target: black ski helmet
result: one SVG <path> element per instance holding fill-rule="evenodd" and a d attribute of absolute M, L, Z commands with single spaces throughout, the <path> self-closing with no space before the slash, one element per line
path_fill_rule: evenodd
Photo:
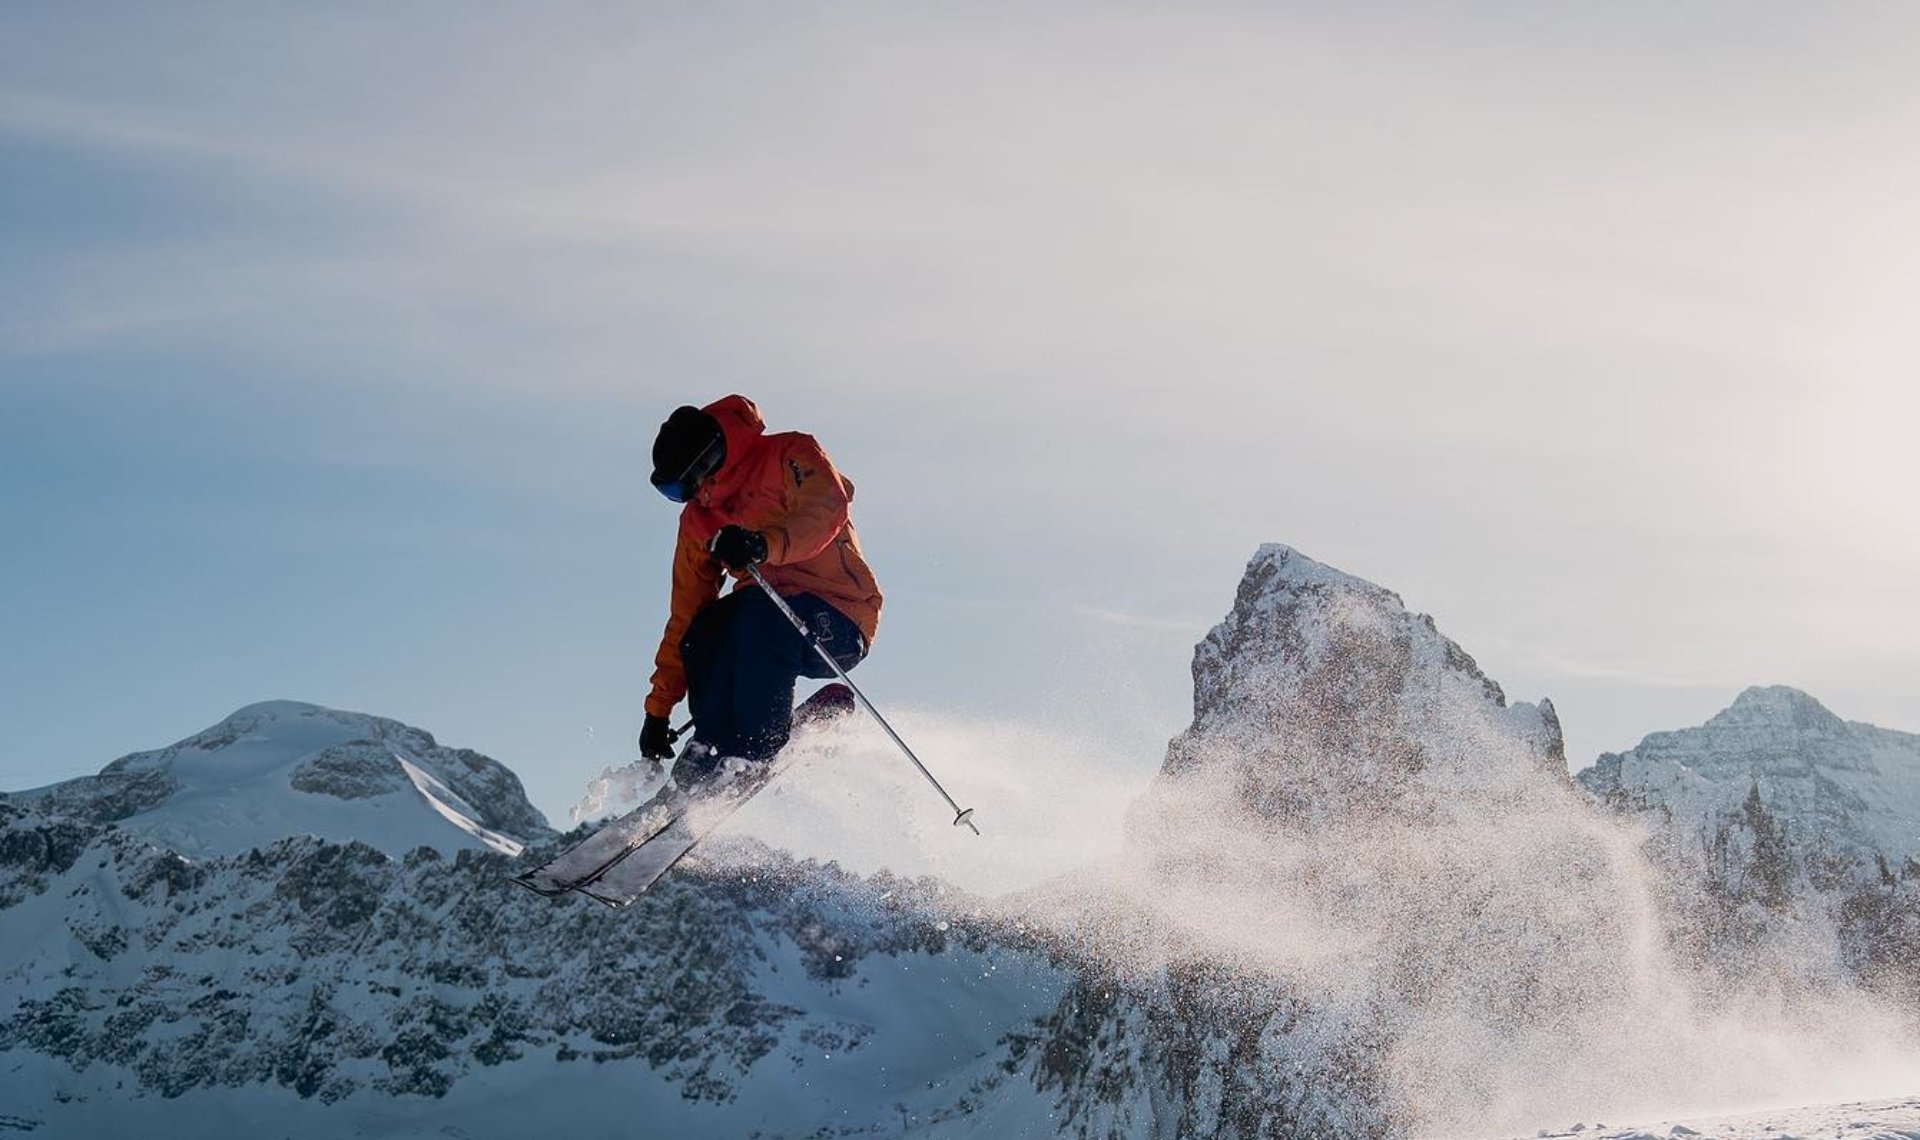
<path fill-rule="evenodd" d="M 662 425 L 653 445 L 653 470 L 649 482 L 666 497 L 675 502 L 689 502 L 701 481 L 712 476 L 726 460 L 726 439 L 719 423 L 712 415 L 692 406 L 683 406 L 676 409 Z"/>

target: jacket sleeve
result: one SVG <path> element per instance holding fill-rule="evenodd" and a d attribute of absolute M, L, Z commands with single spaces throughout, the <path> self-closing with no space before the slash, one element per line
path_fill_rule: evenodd
<path fill-rule="evenodd" d="M 783 516 L 765 529 L 769 550 L 768 563 L 775 565 L 804 562 L 823 553 L 848 525 L 852 488 L 811 436 L 799 436 L 787 447 L 782 458 L 783 501 L 787 507 Z"/>
<path fill-rule="evenodd" d="M 680 645 L 695 614 L 719 593 L 722 577 L 720 568 L 683 525 L 677 538 L 673 564 L 670 614 L 655 660 L 656 667 L 651 679 L 651 691 L 645 703 L 645 712 L 666 718 L 687 693 L 687 683 Z"/>

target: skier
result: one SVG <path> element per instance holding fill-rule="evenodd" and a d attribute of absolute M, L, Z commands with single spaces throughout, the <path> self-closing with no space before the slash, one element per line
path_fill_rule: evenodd
<path fill-rule="evenodd" d="M 953 823 L 980 834 L 971 809 L 961 807 L 845 674 L 864 659 L 877 625 L 883 599 L 863 556 L 848 515 L 854 489 L 810 436 L 797 433 L 768 434 L 752 401 L 735 394 L 702 408 L 678 407 L 662 426 L 653 448 L 653 486 L 682 507 L 672 573 L 671 612 L 658 654 L 639 744 L 644 759 L 670 760 L 677 735 L 668 720 L 680 698 L 688 697 L 696 728 L 665 784 L 652 798 L 511 881 L 541 895 L 555 898 L 576 891 L 616 909 L 632 905 L 721 823 L 779 772 L 770 762 L 787 742 L 797 720 L 815 724 L 862 706 L 955 813 Z M 839 679 L 793 709 L 794 688 L 799 676 Z M 736 581 L 730 592 L 720 592 L 729 570 Z"/>
<path fill-rule="evenodd" d="M 672 760 L 677 734 L 668 724 L 675 705 L 686 696 L 694 723 L 694 737 L 673 768 L 674 783 L 683 790 L 710 777 L 727 758 L 762 764 L 783 748 L 791 732 L 796 679 L 832 677 L 830 668 L 751 578 L 748 567 L 758 567 L 768 586 L 782 596 L 844 670 L 864 660 L 877 626 L 883 599 L 863 555 L 848 513 L 854 490 L 811 436 L 790 432 L 769 435 L 753 401 L 732 394 L 701 409 L 682 405 L 663 423 L 653 446 L 651 484 L 672 502 L 683 503 L 673 564 L 670 614 L 655 662 L 639 746 L 644 759 Z M 729 571 L 736 583 L 723 597 L 720 590 Z"/>

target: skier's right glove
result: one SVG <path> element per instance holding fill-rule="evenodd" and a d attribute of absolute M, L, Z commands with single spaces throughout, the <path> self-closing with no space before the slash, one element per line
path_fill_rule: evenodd
<path fill-rule="evenodd" d="M 670 728 L 668 718 L 649 714 L 645 716 L 638 741 L 641 757 L 652 760 L 667 760 L 673 758 L 673 745 L 679 735 Z"/>
<path fill-rule="evenodd" d="M 710 554 L 730 570 L 742 571 L 749 567 L 766 561 L 768 557 L 768 545 L 764 533 L 730 524 L 721 528 L 710 543 Z"/>

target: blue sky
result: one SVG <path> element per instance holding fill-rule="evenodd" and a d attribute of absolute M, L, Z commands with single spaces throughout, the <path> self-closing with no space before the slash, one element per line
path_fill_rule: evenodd
<path fill-rule="evenodd" d="M 629 747 L 663 610 L 671 511 L 644 484 L 650 434 L 672 406 L 745 391 L 777 427 L 813 431 L 859 486 L 856 515 L 890 604 L 865 682 L 882 703 L 1035 722 L 1100 740 L 1118 769 L 1148 773 L 1187 711 L 1187 659 L 1258 542 L 1279 541 L 1394 588 L 1468 648 L 1513 696 L 1557 700 L 1576 760 L 1709 715 L 1749 682 L 1800 684 L 1846 716 L 1920 729 L 1920 449 L 1914 448 L 1920 103 L 1908 75 L 1920 19 L 1899 6 L 1631 5 L 1548 13 L 1530 6 L 1191 6 L 1176 14 L 1129 7 L 581 5 L 534 9 L 18 4 L 0 14 L 0 403 L 0 788 L 90 771 L 124 751 L 165 744 L 259 698 L 292 697 L 399 717 L 512 763 L 550 814 Z"/>

